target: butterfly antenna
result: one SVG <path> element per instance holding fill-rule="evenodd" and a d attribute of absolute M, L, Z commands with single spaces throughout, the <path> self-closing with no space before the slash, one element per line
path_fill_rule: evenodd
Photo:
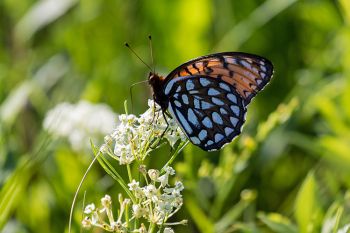
<path fill-rule="evenodd" d="M 142 59 L 141 59 L 139 55 L 138 57 L 138 54 L 132 49 L 128 43 L 125 43 L 125 46 L 129 49 L 130 49 L 131 52 L 145 65 L 152 71 L 150 72 L 153 72 L 151 67 Z"/>
<path fill-rule="evenodd" d="M 148 36 L 149 40 L 149 42 L 151 57 L 152 65 L 153 69 L 153 73 L 155 73 L 155 68 L 154 57 L 153 52 L 152 39 L 151 35 Z"/>
<path fill-rule="evenodd" d="M 137 82 L 132 84 L 130 87 L 129 91 L 130 93 L 131 107 L 131 113 L 133 113 L 133 101 L 132 88 L 137 85 L 140 84 L 148 82 L 148 80 L 144 80 L 144 81 Z"/>

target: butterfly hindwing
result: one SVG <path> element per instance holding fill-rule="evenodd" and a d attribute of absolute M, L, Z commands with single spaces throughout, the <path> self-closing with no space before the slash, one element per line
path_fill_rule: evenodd
<path fill-rule="evenodd" d="M 202 75 L 222 80 L 234 87 L 235 90 L 244 100 L 246 106 L 256 94 L 260 90 L 269 82 L 273 72 L 273 66 L 270 61 L 262 57 L 256 55 L 236 52 L 227 52 L 223 53 L 217 53 L 197 58 L 183 64 L 170 73 L 164 80 L 168 81 L 177 77 Z"/>
<path fill-rule="evenodd" d="M 243 98 L 238 94 L 233 86 L 221 80 L 209 76 L 199 75 L 197 76 L 187 76 L 174 78 L 165 84 L 164 93 L 169 99 L 169 105 L 168 110 L 177 121 L 191 142 L 205 150 L 215 150 L 220 149 L 225 144 L 230 142 L 241 132 L 241 128 L 245 120 L 246 107 Z"/>

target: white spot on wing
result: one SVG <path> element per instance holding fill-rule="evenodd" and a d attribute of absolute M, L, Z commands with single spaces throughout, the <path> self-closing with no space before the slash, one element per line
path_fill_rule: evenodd
<path fill-rule="evenodd" d="M 200 139 L 199 141 L 198 137 L 190 137 L 191 142 L 194 144 L 199 145 L 200 143 Z"/>
<path fill-rule="evenodd" d="M 182 106 L 180 102 L 176 100 L 175 99 L 174 103 L 176 106 L 180 108 Z"/>
<path fill-rule="evenodd" d="M 208 79 L 204 78 L 200 78 L 199 80 L 200 84 L 204 87 L 208 86 L 210 83 L 210 81 Z"/>
<path fill-rule="evenodd" d="M 207 131 L 203 129 L 203 131 L 202 129 L 198 135 L 200 140 L 203 141 L 207 136 Z"/>
<path fill-rule="evenodd" d="M 201 101 L 201 105 L 202 109 L 205 109 L 203 110 L 208 109 L 214 106 L 214 105 L 211 104 L 205 101 Z"/>
<path fill-rule="evenodd" d="M 175 80 L 173 79 L 169 81 L 166 85 L 164 92 L 165 95 L 168 95 L 170 92 L 172 88 L 174 83 L 175 83 Z"/>
<path fill-rule="evenodd" d="M 233 128 L 227 127 L 225 129 L 225 135 L 228 136 L 235 130 L 231 129 Z"/>
<path fill-rule="evenodd" d="M 184 104 L 188 105 L 189 104 L 189 100 L 187 95 L 185 94 L 182 95 L 182 100 Z"/>
<path fill-rule="evenodd" d="M 186 81 L 186 87 L 187 91 L 193 90 L 195 86 L 192 79 L 190 79 Z"/>
<path fill-rule="evenodd" d="M 194 98 L 193 103 L 194 103 L 194 107 L 197 109 L 200 109 L 200 101 L 198 99 Z"/>
<path fill-rule="evenodd" d="M 193 131 L 191 127 L 185 118 L 182 114 L 177 108 L 176 110 L 176 114 L 178 119 L 180 123 L 183 127 L 187 134 L 192 134 Z"/>
<path fill-rule="evenodd" d="M 225 61 L 228 63 L 233 64 L 237 64 L 237 63 L 236 59 L 235 59 L 231 57 L 225 57 Z"/>
<path fill-rule="evenodd" d="M 236 116 L 239 116 L 240 111 L 239 107 L 235 105 L 231 105 L 230 107 L 232 111 L 233 111 Z"/>
<path fill-rule="evenodd" d="M 219 87 L 227 91 L 231 91 L 230 87 L 228 87 L 230 86 L 225 83 L 221 82 L 219 83 Z"/>
<path fill-rule="evenodd" d="M 189 94 L 198 94 L 200 92 L 197 90 L 193 90 L 189 91 Z"/>
<path fill-rule="evenodd" d="M 228 113 L 224 108 L 220 108 L 220 113 L 223 114 L 228 114 Z"/>
<path fill-rule="evenodd" d="M 222 134 L 218 133 L 216 135 L 215 133 L 215 138 L 214 139 L 216 143 L 220 142 L 224 137 Z"/>
<path fill-rule="evenodd" d="M 241 60 L 241 63 L 245 68 L 250 69 L 251 69 L 251 64 L 244 60 Z"/>
<path fill-rule="evenodd" d="M 189 108 L 188 111 L 188 119 L 193 125 L 197 126 L 198 129 L 199 125 L 199 124 L 197 116 L 195 114 L 191 108 Z"/>
<path fill-rule="evenodd" d="M 213 126 L 212 122 L 209 117 L 205 117 L 202 121 L 202 124 L 207 128 L 212 128 Z"/>
<path fill-rule="evenodd" d="M 252 73 L 248 71 L 244 71 L 243 74 L 253 80 L 257 77 Z"/>
<path fill-rule="evenodd" d="M 213 88 L 209 88 L 208 93 L 208 95 L 213 96 L 218 95 L 221 93 L 219 91 Z"/>
<path fill-rule="evenodd" d="M 214 142 L 212 140 L 208 140 L 207 145 L 209 146 L 213 144 Z"/>
<path fill-rule="evenodd" d="M 231 124 L 232 124 L 235 128 L 238 122 L 238 119 L 234 117 L 230 117 Z"/>
<path fill-rule="evenodd" d="M 229 93 L 228 95 L 227 93 L 227 98 L 232 102 L 237 104 L 237 97 L 231 93 Z"/>
<path fill-rule="evenodd" d="M 222 123 L 223 125 L 223 121 L 221 117 L 217 112 L 213 112 L 212 114 L 212 118 L 214 122 L 221 125 Z"/>
<path fill-rule="evenodd" d="M 224 106 L 224 102 L 221 100 L 215 97 L 212 97 L 211 99 L 214 104 L 222 106 L 223 104 Z"/>

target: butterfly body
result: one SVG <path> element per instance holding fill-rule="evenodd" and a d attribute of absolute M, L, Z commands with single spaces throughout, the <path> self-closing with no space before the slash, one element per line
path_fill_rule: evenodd
<path fill-rule="evenodd" d="M 245 53 L 230 52 L 207 55 L 197 58 L 182 64 L 165 77 L 156 74 L 151 72 L 149 76 L 149 83 L 153 90 L 153 96 L 156 103 L 160 105 L 163 112 L 169 110 L 170 114 L 175 118 L 190 141 L 204 150 L 209 151 L 220 149 L 226 144 L 230 142 L 240 133 L 245 120 L 246 108 L 252 99 L 269 81 L 272 76 L 273 70 L 272 63 L 266 59 L 259 56 Z"/>
<path fill-rule="evenodd" d="M 149 83 L 151 86 L 153 90 L 153 98 L 156 103 L 160 106 L 161 106 L 162 111 L 164 112 L 167 110 L 169 102 L 168 97 L 164 94 L 164 90 L 163 92 L 165 82 L 164 81 L 164 77 L 152 72 L 150 72 L 149 75 Z"/>

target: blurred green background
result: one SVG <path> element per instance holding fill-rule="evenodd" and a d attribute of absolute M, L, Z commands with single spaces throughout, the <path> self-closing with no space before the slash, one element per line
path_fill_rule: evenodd
<path fill-rule="evenodd" d="M 147 79 L 148 69 L 123 45 L 126 40 L 147 63 L 151 63 L 148 36 L 152 35 L 156 71 L 164 75 L 185 61 L 209 53 L 227 51 L 243 51 L 267 57 L 274 63 L 275 73 L 271 83 L 249 106 L 246 125 L 241 136 L 220 152 L 206 153 L 189 144 L 174 165 L 178 176 L 185 184 L 184 207 L 172 220 L 188 219 L 188 225 L 174 227 L 177 232 L 348 232 L 350 221 L 350 8 L 349 0 L 246 0 L 242 1 L 216 0 L 141 1 L 101 0 L 49 0 L 43 1 L 21 0 L 2 0 L 0 4 L 0 221 L 1 232 L 67 232 L 70 206 L 77 186 L 93 156 L 90 150 L 74 151 L 66 141 L 48 137 L 41 126 L 48 110 L 63 101 L 75 103 L 81 100 L 108 104 L 117 113 L 124 113 L 124 100 L 129 98 L 129 88 L 133 83 Z M 107 192 L 116 200 L 120 187 L 96 164 L 81 190 L 86 190 L 86 202 L 97 202 Z M 152 97 L 147 85 L 137 85 L 133 97 L 134 113 L 138 114 L 147 109 L 147 98 Z M 160 167 L 168 158 L 170 148 L 164 147 L 151 156 L 149 166 Z M 73 232 L 80 232 L 82 198 L 80 194 L 73 220 Z"/>

